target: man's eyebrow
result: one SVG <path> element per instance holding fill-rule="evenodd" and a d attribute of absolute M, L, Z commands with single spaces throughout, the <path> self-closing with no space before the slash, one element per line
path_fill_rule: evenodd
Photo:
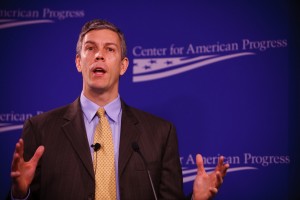
<path fill-rule="evenodd" d="M 104 43 L 104 46 L 115 45 L 113 46 L 118 46 L 116 43 L 112 42 L 111 42 Z M 84 43 L 85 44 L 91 44 L 96 45 L 97 43 L 93 41 L 89 40 Z"/>
<path fill-rule="evenodd" d="M 119 46 L 115 43 L 113 42 L 108 42 L 104 44 L 106 45 L 105 46 L 113 45 L 117 47 Z"/>
<path fill-rule="evenodd" d="M 94 44 L 95 46 L 96 42 L 92 41 L 87 41 L 83 44 Z"/>

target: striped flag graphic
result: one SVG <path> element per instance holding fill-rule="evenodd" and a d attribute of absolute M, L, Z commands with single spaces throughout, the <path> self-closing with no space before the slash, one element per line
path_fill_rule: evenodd
<path fill-rule="evenodd" d="M 154 80 L 168 77 L 183 73 L 192 70 L 211 64 L 234 58 L 256 54 L 252 52 L 243 52 L 241 53 L 237 53 L 226 55 L 209 55 L 193 57 L 192 58 L 188 57 L 180 57 L 158 58 L 137 58 L 133 60 L 133 82 L 139 82 L 150 81 Z"/>

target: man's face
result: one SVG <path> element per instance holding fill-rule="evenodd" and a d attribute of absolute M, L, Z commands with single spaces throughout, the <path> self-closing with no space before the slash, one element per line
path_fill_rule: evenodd
<path fill-rule="evenodd" d="M 115 98 L 118 94 L 118 90 L 119 76 L 124 74 L 128 66 L 128 58 L 121 59 L 121 44 L 120 39 L 116 33 L 110 30 L 106 29 L 101 30 L 93 30 L 87 33 L 84 37 L 82 43 L 82 48 L 80 54 L 76 56 L 76 62 L 77 70 L 82 73 L 83 79 L 83 90 L 85 95 L 88 96 L 98 94 L 108 94 L 111 98 Z"/>

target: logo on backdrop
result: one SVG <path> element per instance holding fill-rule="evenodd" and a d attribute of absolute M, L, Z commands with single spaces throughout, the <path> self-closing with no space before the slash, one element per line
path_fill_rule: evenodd
<path fill-rule="evenodd" d="M 132 51 L 134 57 L 133 62 L 133 82 L 137 82 L 152 81 L 158 79 L 165 78 L 203 67 L 215 63 L 240 57 L 257 55 L 257 53 L 277 48 L 285 48 L 288 44 L 287 39 L 252 41 L 248 39 L 244 39 L 238 42 L 228 43 L 223 43 L 217 42 L 214 44 L 201 45 L 189 44 L 186 46 L 177 46 L 172 43 L 169 47 L 159 48 L 145 48 L 142 46 L 135 46 Z"/>
<path fill-rule="evenodd" d="M 43 8 L 39 10 L 12 9 L 0 9 L 0 29 L 4 29 L 21 26 L 37 24 L 48 23 L 53 23 L 57 20 L 62 20 L 78 18 L 82 18 L 86 15 L 84 10 L 56 10 L 49 8 Z"/>
<path fill-rule="evenodd" d="M 227 172 L 234 172 L 248 170 L 258 170 L 261 168 L 277 165 L 285 165 L 290 163 L 290 157 L 285 155 L 284 156 L 276 155 L 254 155 L 251 153 L 243 153 L 243 155 L 237 156 L 225 156 L 225 162 L 229 163 L 230 167 Z M 190 154 L 184 157 L 180 157 L 181 165 L 182 165 L 183 181 L 185 183 L 192 181 L 194 181 L 197 173 L 197 169 L 195 155 Z M 218 162 L 218 156 L 206 156 L 208 157 L 203 156 L 203 160 L 205 167 L 206 172 L 213 171 Z"/>
<path fill-rule="evenodd" d="M 42 111 L 38 111 L 35 113 L 17 113 L 13 111 L 12 111 L 8 113 L 0 113 L 0 133 L 5 132 L 22 129 L 23 127 L 23 123 L 28 119 L 36 115 L 43 113 Z"/>

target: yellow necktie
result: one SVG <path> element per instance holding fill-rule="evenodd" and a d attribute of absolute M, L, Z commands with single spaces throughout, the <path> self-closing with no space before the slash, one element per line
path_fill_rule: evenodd
<path fill-rule="evenodd" d="M 114 148 L 112 134 L 110 126 L 107 118 L 105 115 L 105 111 L 102 107 L 96 112 L 100 118 L 99 122 L 96 127 L 96 130 L 94 136 L 94 144 L 97 143 L 101 144 L 100 150 L 94 152 L 94 159 L 95 181 L 95 200 L 116 200 L 116 180 L 115 175 L 114 152 Z"/>

